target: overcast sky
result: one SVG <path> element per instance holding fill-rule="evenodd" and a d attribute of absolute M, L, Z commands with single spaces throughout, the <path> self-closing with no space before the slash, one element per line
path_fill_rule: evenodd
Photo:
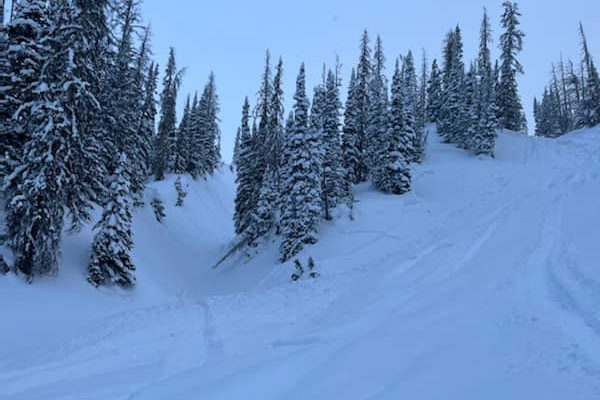
<path fill-rule="evenodd" d="M 221 111 L 224 160 L 230 161 L 234 136 L 238 125 L 244 96 L 255 99 L 263 66 L 265 49 L 270 49 L 274 57 L 284 57 L 286 112 L 289 108 L 298 67 L 303 60 L 306 64 L 309 89 L 319 81 L 323 62 L 333 65 L 337 53 L 343 64 L 344 85 L 357 60 L 359 39 L 363 29 L 368 29 L 372 36 L 381 34 L 388 62 L 388 74 L 395 58 L 411 49 L 419 55 L 424 48 L 430 59 L 439 57 L 444 36 L 448 29 L 459 23 L 463 30 L 466 62 L 476 56 L 481 18 L 484 6 L 488 9 L 494 28 L 495 46 L 498 42 L 501 0 L 420 0 L 416 1 L 390 0 L 305 0 L 294 2 L 279 0 L 144 0 L 143 12 L 145 20 L 152 25 L 155 57 L 164 67 L 170 45 L 176 47 L 178 66 L 187 68 L 180 100 L 181 104 L 186 93 L 201 90 L 210 71 L 215 71 L 221 104 Z M 532 127 L 531 106 L 533 97 L 540 94 L 549 77 L 550 65 L 560 57 L 579 59 L 578 21 L 583 21 L 593 54 L 600 65 L 600 0 L 524 0 L 519 2 L 522 13 L 522 28 L 526 34 L 524 51 L 520 57 L 526 72 L 520 79 L 520 90 Z"/>

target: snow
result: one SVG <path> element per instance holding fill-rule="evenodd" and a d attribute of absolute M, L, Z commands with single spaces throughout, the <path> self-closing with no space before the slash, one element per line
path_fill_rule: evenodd
<path fill-rule="evenodd" d="M 441 143 L 432 133 L 426 163 L 413 169 L 413 192 L 400 197 L 379 194 L 366 185 L 357 187 L 354 222 L 341 216 L 322 225 L 319 242 L 299 255 L 304 266 L 311 255 L 321 276 L 290 283 L 294 263 L 277 264 L 277 244 L 266 244 L 251 259 L 240 255 L 216 269 L 211 268 L 232 239 L 234 176 L 226 170 L 205 181 L 182 180 L 188 192 L 184 207 L 176 207 L 175 177 L 150 185 L 146 202 L 157 196 L 164 200 L 167 216 L 163 224 L 157 223 L 150 205 L 135 214 L 133 259 L 137 267 L 138 286 L 135 290 L 94 289 L 84 281 L 92 234 L 89 229 L 65 240 L 60 277 L 39 279 L 30 287 L 11 275 L 0 277 L 0 399 L 236 399 L 241 398 L 264 399 L 596 399 L 600 397 L 600 254 L 597 229 L 600 224 L 600 127 L 567 135 L 555 140 L 536 138 L 505 132 L 499 136 L 495 160 L 475 156 Z"/>

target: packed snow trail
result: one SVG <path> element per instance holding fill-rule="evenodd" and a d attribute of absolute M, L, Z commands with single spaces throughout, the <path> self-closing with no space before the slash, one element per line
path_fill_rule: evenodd
<path fill-rule="evenodd" d="M 431 138 L 427 161 L 413 170 L 414 192 L 402 197 L 381 195 L 366 185 L 358 187 L 354 222 L 342 216 L 322 227 L 320 242 L 300 255 L 302 261 L 314 256 L 321 278 L 289 283 L 293 266 L 276 264 L 277 245 L 268 245 L 250 259 L 239 256 L 216 271 L 210 268 L 231 239 L 232 176 L 226 173 L 201 184 L 190 183 L 190 194 L 184 209 L 168 208 L 166 225 L 155 224 L 149 209 L 137 216 L 135 232 L 139 287 L 133 292 L 90 289 L 82 282 L 89 237 L 70 238 L 65 247 L 65 270 L 59 280 L 40 280 L 29 288 L 13 277 L 0 278 L 1 310 L 7 324 L 0 328 L 4 339 L 0 348 L 0 399 L 8 399 L 287 399 L 600 399 L 600 249 L 596 227 L 600 226 L 600 127 L 550 140 L 505 133 L 498 138 L 497 159 L 478 158 Z M 171 181 L 153 186 L 151 192 L 174 204 Z"/>

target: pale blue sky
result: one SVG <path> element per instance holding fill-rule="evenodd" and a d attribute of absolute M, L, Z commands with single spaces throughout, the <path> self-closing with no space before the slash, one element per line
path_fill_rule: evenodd
<path fill-rule="evenodd" d="M 262 70 L 265 49 L 269 48 L 274 57 L 282 56 L 285 64 L 286 106 L 290 104 L 296 74 L 301 61 L 306 62 L 309 88 L 320 80 L 323 62 L 334 64 L 336 53 L 342 58 L 344 85 L 357 58 L 359 38 L 363 29 L 367 28 L 373 37 L 378 33 L 382 36 L 390 69 L 394 58 L 410 49 L 419 56 L 424 47 L 430 59 L 439 57 L 443 38 L 449 28 L 459 22 L 463 30 L 466 61 L 474 58 L 477 51 L 479 27 L 483 8 L 487 7 L 493 23 L 495 46 L 500 33 L 499 20 L 502 0 L 458 0 L 446 1 L 424 0 L 306 0 L 295 2 L 280 0 L 144 0 L 143 13 L 146 21 L 152 24 L 155 56 L 162 68 L 166 61 L 169 46 L 176 47 L 178 65 L 187 68 L 180 100 L 180 106 L 187 91 L 201 90 L 210 71 L 215 71 L 220 96 L 224 159 L 230 160 L 233 140 L 239 121 L 242 102 L 245 95 L 254 100 Z M 534 96 L 540 94 L 549 76 L 550 64 L 558 59 L 561 53 L 567 58 L 578 59 L 579 47 L 577 24 L 581 20 L 584 24 L 593 54 L 600 65 L 600 0 L 524 0 L 519 2 L 523 14 L 522 27 L 526 34 L 524 51 L 521 58 L 526 74 L 520 78 L 521 95 L 531 121 L 531 104 Z"/>

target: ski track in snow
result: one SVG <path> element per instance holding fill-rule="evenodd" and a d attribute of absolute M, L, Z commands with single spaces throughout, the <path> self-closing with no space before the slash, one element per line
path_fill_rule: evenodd
<path fill-rule="evenodd" d="M 40 281 L 28 288 L 14 277 L 0 278 L 0 311 L 8 316 L 0 346 L 0 400 L 35 399 L 239 399 L 451 399 L 600 399 L 600 251 L 596 243 L 600 216 L 597 201 L 600 190 L 600 127 L 553 140 L 535 139 L 509 133 L 499 136 L 497 159 L 477 158 L 442 143 L 432 133 L 427 162 L 413 169 L 414 191 L 404 197 L 384 196 L 361 184 L 358 188 L 354 223 L 342 217 L 323 225 L 321 241 L 301 254 L 301 260 L 314 256 L 321 278 L 290 283 L 292 264 L 276 264 L 277 244 L 269 244 L 250 258 L 241 255 L 216 271 L 210 267 L 231 238 L 232 177 L 227 171 L 207 182 L 191 183 L 186 207 L 174 209 L 174 177 L 149 189 L 167 202 L 167 223 L 157 226 L 148 207 L 136 215 L 134 258 L 139 270 L 139 287 L 133 292 L 90 290 L 81 277 L 90 232 L 66 241 L 64 274 L 57 280 Z"/>

